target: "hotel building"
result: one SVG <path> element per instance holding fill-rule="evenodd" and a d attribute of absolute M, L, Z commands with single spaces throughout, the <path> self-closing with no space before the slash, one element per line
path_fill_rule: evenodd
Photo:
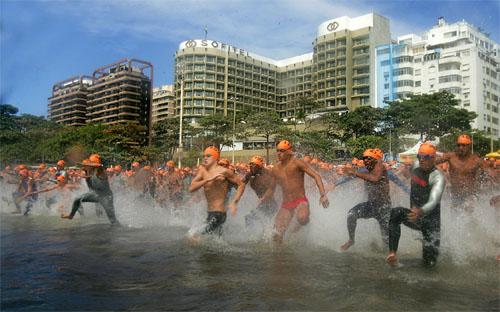
<path fill-rule="evenodd" d="M 296 103 L 302 98 L 311 98 L 319 104 L 318 111 L 346 111 L 362 105 L 375 105 L 375 91 L 371 87 L 375 82 L 375 46 L 390 43 L 389 20 L 373 13 L 354 18 L 342 17 L 323 22 L 318 28 L 317 35 L 313 42 L 313 52 L 282 60 L 273 60 L 227 44 L 211 40 L 189 40 L 181 43 L 175 55 L 176 68 L 174 78 L 175 100 L 175 115 L 180 114 L 181 88 L 183 82 L 183 115 L 193 123 L 201 116 L 219 113 L 226 115 L 235 110 L 265 111 L 269 110 L 278 112 L 282 118 L 293 118 L 299 108 Z"/>

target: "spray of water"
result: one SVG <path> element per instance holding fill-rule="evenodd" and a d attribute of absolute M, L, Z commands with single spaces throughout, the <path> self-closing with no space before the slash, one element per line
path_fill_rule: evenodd
<path fill-rule="evenodd" d="M 467 264 L 477 259 L 492 258 L 496 253 L 497 231 L 497 217 L 494 209 L 489 206 L 489 194 L 480 195 L 472 214 L 463 213 L 451 208 L 450 200 L 445 196 L 442 201 L 441 212 L 441 255 L 450 259 L 457 264 Z M 346 220 L 348 210 L 358 203 L 366 200 L 362 181 L 356 180 L 340 187 L 329 193 L 330 207 L 324 210 L 319 203 L 319 195 L 312 180 L 307 177 L 306 185 L 311 213 L 310 223 L 296 233 L 287 233 L 286 244 L 295 249 L 305 245 L 329 249 L 336 252 L 348 238 Z M 185 229 L 186 234 L 203 226 L 206 215 L 206 203 L 204 199 L 198 202 L 190 201 L 177 210 L 171 206 L 161 207 L 150 198 L 132 190 L 112 184 L 114 196 L 115 211 L 121 224 L 133 228 L 178 227 Z M 243 248 L 248 245 L 269 246 L 271 242 L 273 219 L 265 216 L 250 226 L 245 225 L 245 216 L 257 206 L 257 197 L 249 187 L 238 205 L 239 209 L 236 216 L 228 215 L 221 240 L 212 240 L 225 248 Z M 356 232 L 356 243 L 348 252 L 368 256 L 384 257 L 386 251 L 383 245 L 378 224 L 374 219 L 359 219 Z M 80 189 L 72 193 L 70 197 L 59 195 L 56 191 L 40 195 L 39 200 L 33 206 L 30 217 L 35 218 L 42 215 L 57 218 L 60 214 L 58 203 L 62 205 L 67 213 L 71 209 L 72 199 L 88 190 L 83 181 Z M 399 252 L 401 257 L 421 258 L 421 233 L 402 226 L 402 233 Z M 84 203 L 84 216 L 76 216 L 75 219 L 84 219 L 84 224 L 108 223 L 105 213 L 99 214 L 99 208 L 94 204 Z M 1 197 L 0 212 L 9 213 L 15 209 L 11 194 L 17 186 L 10 184 L 3 184 L 0 193 Z M 409 207 L 409 196 L 393 186 L 391 190 L 392 206 Z M 281 203 L 281 191 L 276 189 L 276 202 Z M 47 200 L 57 204 L 47 205 Z M 75 226 L 79 226 L 82 222 L 74 222 Z"/>

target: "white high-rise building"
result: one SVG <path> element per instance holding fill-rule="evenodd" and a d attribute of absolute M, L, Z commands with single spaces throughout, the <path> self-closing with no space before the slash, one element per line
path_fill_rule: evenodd
<path fill-rule="evenodd" d="M 438 24 L 427 31 L 421 37 L 413 34 L 398 37 L 394 43 L 377 47 L 376 104 L 377 108 L 385 106 L 384 102 L 406 97 L 409 94 L 420 94 L 437 92 L 445 90 L 454 94 L 459 101 L 461 107 L 479 114 L 471 127 L 491 133 L 498 138 L 500 131 L 499 123 L 500 83 L 500 53 L 498 44 L 491 39 L 485 32 L 464 21 L 448 25 L 443 18 L 439 18 Z"/>

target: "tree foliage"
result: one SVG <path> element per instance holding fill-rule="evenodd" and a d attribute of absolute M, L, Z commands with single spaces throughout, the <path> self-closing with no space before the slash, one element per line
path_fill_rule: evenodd
<path fill-rule="evenodd" d="M 283 122 L 277 113 L 273 112 L 261 112 L 249 116 L 246 122 L 247 126 L 249 130 L 248 134 L 253 136 L 262 137 L 266 139 L 266 160 L 269 161 L 269 152 L 271 137 L 281 134 L 285 131 L 285 127 Z"/>
<path fill-rule="evenodd" d="M 457 108 L 458 102 L 451 93 L 443 91 L 431 94 L 412 95 L 407 99 L 389 102 L 389 106 L 387 110 L 387 121 L 402 134 L 418 134 L 425 140 L 445 135 L 454 129 L 458 129 L 462 131 L 471 129 L 470 123 L 478 116 L 474 112 L 470 112 L 464 109 Z"/>

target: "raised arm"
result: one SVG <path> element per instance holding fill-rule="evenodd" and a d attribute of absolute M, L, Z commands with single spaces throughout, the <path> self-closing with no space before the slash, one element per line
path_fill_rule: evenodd
<path fill-rule="evenodd" d="M 329 202 L 325 191 L 324 185 L 321 178 L 319 174 L 317 173 L 303 161 L 301 160 L 297 160 L 299 166 L 303 171 L 305 173 L 315 180 L 315 182 L 319 190 L 320 194 L 320 203 L 324 206 L 322 207 L 326 208 L 329 206 Z"/>
<path fill-rule="evenodd" d="M 225 170 L 224 175 L 229 182 L 237 186 L 237 190 L 229 206 L 230 209 L 233 215 L 236 214 L 237 208 L 236 206 L 243 194 L 245 189 L 245 185 L 239 176 L 237 176 L 234 172 L 230 170 Z"/>

